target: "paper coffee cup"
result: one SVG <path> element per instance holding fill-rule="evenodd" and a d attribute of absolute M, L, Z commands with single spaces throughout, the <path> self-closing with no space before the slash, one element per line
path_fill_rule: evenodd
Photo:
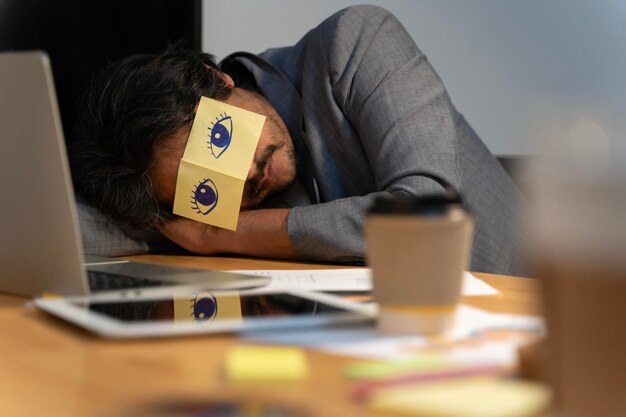
<path fill-rule="evenodd" d="M 452 325 L 455 311 L 461 297 L 463 274 L 468 265 L 473 227 L 472 218 L 463 207 L 458 197 L 442 196 L 426 196 L 428 197 L 378 200 L 369 212 L 366 222 L 366 234 L 368 249 L 368 262 L 372 269 L 374 297 L 379 304 L 378 329 L 383 332 L 397 334 L 434 334 L 446 332 Z"/>

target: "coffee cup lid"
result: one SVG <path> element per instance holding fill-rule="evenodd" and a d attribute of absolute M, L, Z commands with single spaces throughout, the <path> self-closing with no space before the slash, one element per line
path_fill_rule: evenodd
<path fill-rule="evenodd" d="M 455 192 L 453 193 L 447 193 L 431 194 L 420 196 L 413 196 L 404 194 L 400 195 L 390 195 L 377 197 L 367 213 L 372 214 L 407 214 L 433 216 L 444 215 L 453 207 L 463 207 L 461 196 Z"/>

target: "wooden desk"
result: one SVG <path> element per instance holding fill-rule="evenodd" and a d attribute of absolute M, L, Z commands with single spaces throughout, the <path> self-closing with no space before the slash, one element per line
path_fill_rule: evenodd
<path fill-rule="evenodd" d="M 27 416 L 82 416 L 131 416 L 139 406 L 165 400 L 202 400 L 233 397 L 274 399 L 309 411 L 311 416 L 378 416 L 349 400 L 349 383 L 340 375 L 349 359 L 312 351 L 307 352 L 311 370 L 309 379 L 300 383 L 276 384 L 228 385 L 221 375 L 224 356 L 228 348 L 242 342 L 231 336 L 205 336 L 158 340 L 122 341 L 103 340 L 25 305 L 27 299 L 0 294 L 0 416 L 14 417 Z M 539 312 L 539 289 L 536 281 L 526 279 L 475 273 L 475 275 L 501 291 L 501 295 L 485 297 L 466 297 L 465 303 L 495 311 L 534 314 Z M 144 255 L 131 258 L 135 260 L 218 269 L 292 269 L 333 268 L 337 266 L 235 258 Z"/>

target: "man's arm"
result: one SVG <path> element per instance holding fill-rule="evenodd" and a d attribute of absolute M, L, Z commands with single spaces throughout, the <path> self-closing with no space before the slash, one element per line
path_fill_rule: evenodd
<path fill-rule="evenodd" d="M 396 18 L 385 10 L 371 6 L 355 6 L 345 10 L 309 33 L 302 43 L 307 48 L 307 52 L 308 90 L 303 91 L 303 99 L 311 101 L 311 108 L 322 109 L 309 114 L 322 132 L 315 137 L 315 131 L 307 138 L 315 160 L 317 180 L 325 203 L 311 206 L 295 207 L 288 218 L 289 234 L 299 252 L 310 259 L 344 261 L 363 259 L 366 253 L 363 231 L 365 213 L 376 197 L 394 194 L 421 195 L 443 191 L 442 187 L 430 178 L 441 178 L 461 192 L 463 183 L 458 163 L 457 113 L 452 105 L 441 81 L 426 58 Z M 349 190 L 343 198 L 334 196 L 336 188 Z M 362 189 L 352 184 L 360 181 L 369 181 Z M 324 119 L 315 115 L 325 110 Z M 338 188 L 333 186 L 336 181 L 342 181 Z M 320 87 L 329 84 L 331 91 Z M 363 174 L 361 179 L 354 171 Z"/>
<path fill-rule="evenodd" d="M 290 209 L 263 209 L 259 210 L 245 211 L 240 213 L 237 230 L 236 232 L 219 228 L 183 218 L 177 218 L 164 225 L 161 229 L 164 235 L 182 247 L 196 253 L 208 255 L 223 253 L 233 253 L 252 256 L 288 259 L 296 259 L 300 257 L 288 236 L 287 229 L 287 219 Z"/>

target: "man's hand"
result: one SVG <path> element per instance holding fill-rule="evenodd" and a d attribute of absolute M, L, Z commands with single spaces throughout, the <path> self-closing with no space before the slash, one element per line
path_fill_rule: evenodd
<path fill-rule="evenodd" d="M 165 236 L 180 246 L 192 252 L 203 254 L 210 254 L 217 253 L 217 247 L 215 244 L 216 236 L 219 232 L 218 228 L 192 220 L 180 217 L 176 217 L 162 226 L 160 230 Z"/>
<path fill-rule="evenodd" d="M 221 253 L 231 253 L 261 257 L 289 259 L 296 259 L 300 257 L 288 236 L 287 227 L 287 219 L 290 209 L 262 209 L 262 210 L 241 211 L 236 232 L 208 225 L 184 218 L 177 218 L 167 223 L 161 227 L 161 232 L 171 240 L 187 250 L 201 254 L 209 255 Z"/>

